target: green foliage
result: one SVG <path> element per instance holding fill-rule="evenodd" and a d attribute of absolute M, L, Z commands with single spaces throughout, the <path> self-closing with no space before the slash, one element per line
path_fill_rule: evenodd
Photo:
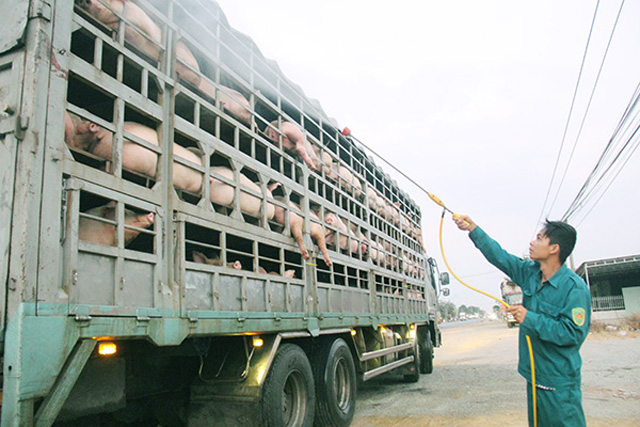
<path fill-rule="evenodd" d="M 447 301 L 445 302 L 441 302 L 439 306 L 440 314 L 442 319 L 450 320 L 456 316 L 457 312 L 456 305 L 451 302 Z"/>

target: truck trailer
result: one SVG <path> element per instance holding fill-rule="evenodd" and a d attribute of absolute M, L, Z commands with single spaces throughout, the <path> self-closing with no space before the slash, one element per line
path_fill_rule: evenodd
<path fill-rule="evenodd" d="M 522 304 L 523 295 L 522 294 L 522 289 L 514 282 L 508 279 L 504 279 L 500 285 L 501 293 L 503 301 L 510 305 L 514 305 Z M 505 310 L 504 315 L 508 328 L 512 328 L 518 324 L 513 315 Z M 504 305 L 501 305 L 501 309 L 504 310 Z"/>
<path fill-rule="evenodd" d="M 433 258 L 428 257 L 422 240 L 420 208 L 390 176 L 311 99 L 270 60 L 264 57 L 251 38 L 231 28 L 217 2 L 202 0 L 3 0 L 0 18 L 0 240 L 2 387 L 2 426 L 75 426 L 158 425 L 167 426 L 252 425 L 275 426 L 349 426 L 354 415 L 358 382 L 392 372 L 413 383 L 433 370 L 433 349 L 442 343 L 437 318 L 441 281 Z"/>

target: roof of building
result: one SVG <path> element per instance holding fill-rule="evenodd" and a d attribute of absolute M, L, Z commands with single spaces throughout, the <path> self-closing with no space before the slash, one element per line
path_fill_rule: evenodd
<path fill-rule="evenodd" d="M 605 275 L 619 273 L 628 273 L 636 270 L 640 273 L 640 255 L 631 255 L 633 256 L 618 257 L 614 258 L 597 260 L 584 262 L 576 269 L 576 273 L 580 276 L 584 278 L 586 273 L 591 277 L 599 275 Z"/>

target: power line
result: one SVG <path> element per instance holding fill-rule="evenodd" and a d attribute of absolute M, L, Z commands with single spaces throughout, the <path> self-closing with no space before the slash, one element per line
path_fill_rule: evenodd
<path fill-rule="evenodd" d="M 554 199 L 549 208 L 549 213 L 552 211 L 558 198 L 559 194 L 568 172 L 570 166 L 579 140 L 594 96 L 609 49 L 616 29 L 625 0 L 622 0 L 621 4 L 608 41 L 593 87 L 591 91 L 587 106 L 584 114 L 577 134 L 566 166 L 563 173 L 562 178 L 556 192 Z"/>
<path fill-rule="evenodd" d="M 622 165 L 617 170 L 614 175 L 596 201 L 594 207 L 608 189 L 635 151 L 640 141 L 638 137 L 640 130 L 640 124 L 638 118 L 640 114 L 640 84 L 639 82 L 620 120 L 596 164 L 561 219 L 566 220 L 573 216 L 587 204 L 610 176 L 617 163 L 622 161 Z M 614 147 L 622 145 L 614 155 Z M 585 217 L 591 212 L 590 210 Z"/>
<path fill-rule="evenodd" d="M 537 229 L 537 225 L 541 220 L 544 214 L 549 197 L 553 184 L 564 145 L 568 128 L 570 122 L 574 107 L 578 89 L 580 84 L 582 74 L 590 42 L 597 14 L 599 6 L 600 0 L 598 0 L 595 9 L 587 41 L 584 52 L 578 77 L 574 91 L 573 97 L 563 134 L 560 146 L 549 185 L 541 211 L 538 219 L 536 222 L 536 229 L 534 230 L 534 234 Z"/>
<path fill-rule="evenodd" d="M 616 173 L 616 174 L 611 180 L 605 189 L 600 195 L 589 210 L 576 226 L 579 227 L 599 202 L 609 188 L 613 183 L 619 174 L 626 165 L 635 152 L 639 145 L 636 143 L 628 156 L 625 160 L 623 164 Z"/>
<path fill-rule="evenodd" d="M 633 109 L 637 106 L 640 93 L 640 83 L 636 88 L 636 90 L 615 130 L 610 138 L 608 143 L 592 171 L 565 213 L 564 217 L 567 217 L 571 215 L 572 211 L 576 210 L 580 203 L 586 199 L 591 190 L 588 190 L 589 185 L 607 159 L 615 143 L 620 139 L 617 137 L 626 133 L 626 129 L 622 129 L 625 125 L 628 129 L 630 120 L 629 118 Z M 599 181 L 603 178 L 601 177 L 598 181 Z"/>

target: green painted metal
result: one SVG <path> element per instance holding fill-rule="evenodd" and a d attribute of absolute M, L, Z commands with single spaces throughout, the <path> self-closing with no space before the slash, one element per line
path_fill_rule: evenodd
<path fill-rule="evenodd" d="M 92 339 L 80 341 L 70 356 L 60 373 L 55 384 L 45 398 L 38 410 L 35 416 L 35 427 L 49 427 L 54 423 L 57 415 L 64 404 L 80 374 L 96 345 L 97 341 Z"/>

